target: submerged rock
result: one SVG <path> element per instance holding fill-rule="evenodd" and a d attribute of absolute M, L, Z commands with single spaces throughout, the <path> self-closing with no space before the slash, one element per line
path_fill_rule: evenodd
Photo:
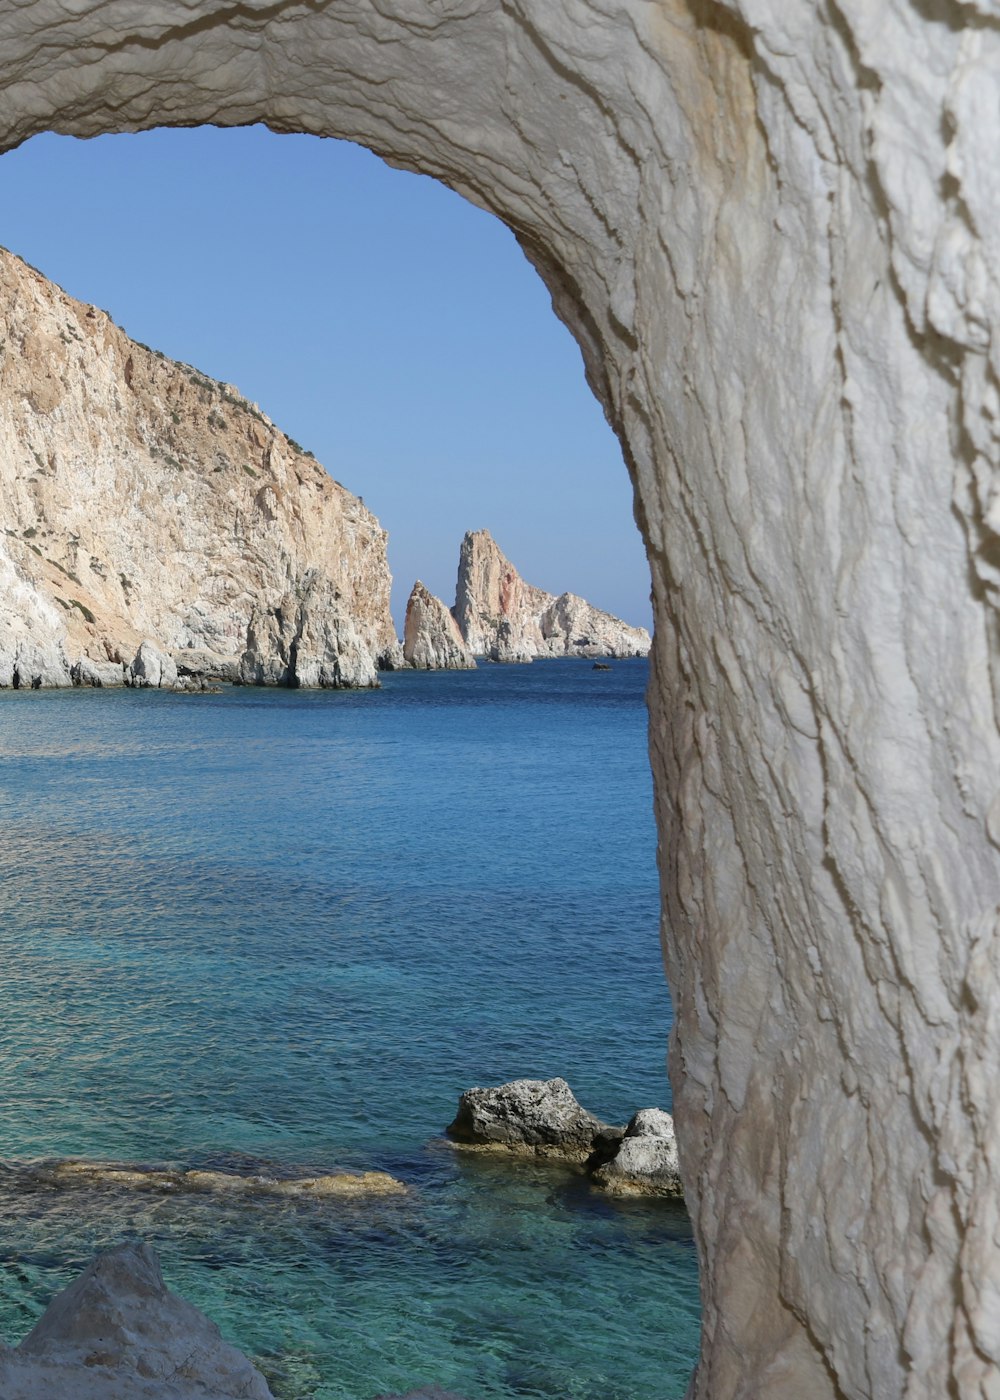
<path fill-rule="evenodd" d="M 264 1377 L 240 1351 L 224 1341 L 217 1327 L 197 1309 L 167 1289 L 156 1254 L 149 1246 L 128 1244 L 99 1256 L 72 1285 L 59 1294 L 21 1346 L 0 1355 L 0 1394 L 4 1400 L 230 1400 L 274 1400 Z"/>
<path fill-rule="evenodd" d="M 113 1187 L 143 1191 L 174 1193 L 187 1192 L 323 1198 L 342 1198 L 407 1194 L 408 1189 L 403 1182 L 382 1171 L 344 1172 L 298 1178 L 284 1179 L 259 1174 L 245 1175 L 214 1170 L 176 1170 L 121 1163 L 108 1163 L 74 1160 L 34 1165 L 27 1174 L 35 1180 L 59 1187 Z"/>
<path fill-rule="evenodd" d="M 420 1387 L 403 1395 L 391 1395 L 385 1394 L 378 1396 L 374 1400 L 463 1400 L 463 1398 L 451 1392 L 447 1392 L 434 1385 L 427 1387 Z"/>
<path fill-rule="evenodd" d="M 683 1188 L 679 1168 L 677 1147 L 672 1116 L 664 1110 L 649 1108 L 638 1111 L 630 1121 L 614 1155 L 593 1167 L 592 1180 L 612 1195 L 649 1195 L 683 1197 Z"/>
<path fill-rule="evenodd" d="M 462 1147 L 585 1162 L 609 1132 L 616 1132 L 580 1106 L 565 1079 L 556 1078 L 549 1080 L 520 1079 L 497 1087 L 470 1089 L 461 1095 L 457 1115 L 446 1131 Z"/>

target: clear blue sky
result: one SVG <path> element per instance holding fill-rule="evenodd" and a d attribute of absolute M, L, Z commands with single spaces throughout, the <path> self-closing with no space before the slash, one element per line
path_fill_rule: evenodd
<path fill-rule="evenodd" d="M 631 489 L 617 444 L 585 382 L 580 352 L 551 310 L 548 293 L 504 226 L 432 180 L 392 170 L 369 153 L 350 144 L 250 130 L 200 128 L 83 140 L 39 137 L 0 159 L 1 241 L 77 297 L 105 308 L 133 337 L 239 387 L 373 509 L 388 530 L 397 620 L 415 576 L 451 604 L 460 540 L 466 529 L 488 527 L 526 579 L 554 592 L 571 590 L 635 623 L 649 624 L 648 571 L 631 512 Z"/>

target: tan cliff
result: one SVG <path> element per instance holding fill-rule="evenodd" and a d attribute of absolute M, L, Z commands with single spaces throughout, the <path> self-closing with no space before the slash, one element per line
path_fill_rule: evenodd
<path fill-rule="evenodd" d="M 466 645 L 473 654 L 502 662 L 527 662 L 536 657 L 595 656 L 626 657 L 647 655 L 652 641 L 646 629 L 633 627 L 570 593 L 554 595 L 525 582 L 486 529 L 467 533 L 461 544 L 454 616 Z"/>
<path fill-rule="evenodd" d="M 0 250 L 0 686 L 171 682 L 174 674 L 214 674 L 251 683 L 338 686 L 377 685 L 376 668 L 399 657 L 390 611 L 385 533 L 372 513 L 240 393 L 133 341 L 102 311 L 74 300 L 18 258 Z M 131 666 L 145 640 L 147 655 L 167 655 L 151 669 Z"/>

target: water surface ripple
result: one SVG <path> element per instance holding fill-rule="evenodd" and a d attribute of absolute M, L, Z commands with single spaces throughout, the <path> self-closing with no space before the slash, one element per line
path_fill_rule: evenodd
<path fill-rule="evenodd" d="M 655 846 L 645 734 L 645 662 L 617 663 L 609 674 L 572 660 L 442 675 L 390 674 L 378 693 L 229 690 L 216 697 L 105 691 L 0 695 L 0 941 L 6 985 L 0 1047 L 0 1149 L 8 1164 L 67 1156 L 302 1175 L 345 1167 L 388 1169 L 412 1186 L 408 1197 L 368 1203 L 145 1195 L 33 1185 L 18 1171 L 0 1171 L 0 1335 L 16 1340 L 95 1248 L 140 1235 L 160 1250 L 166 1276 L 261 1364 L 281 1400 L 362 1400 L 432 1381 L 474 1399 L 670 1400 L 683 1396 L 697 1341 L 697 1274 L 688 1221 L 675 1205 L 608 1201 L 570 1172 L 458 1157 L 439 1137 L 463 1088 L 525 1075 L 565 1075 L 587 1107 L 616 1122 L 644 1104 L 670 1105 L 663 1064 L 670 1011 L 659 959 Z"/>

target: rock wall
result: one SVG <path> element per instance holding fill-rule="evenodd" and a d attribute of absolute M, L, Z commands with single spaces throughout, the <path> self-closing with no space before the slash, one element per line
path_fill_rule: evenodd
<path fill-rule="evenodd" d="M 700 1400 L 979 1397 L 997 1394 L 1000 1182 L 1000 942 L 997 925 L 1000 757 L 991 676 L 999 673 L 1000 192 L 996 177 L 1000 9 L 995 0 L 663 0 L 654 5 L 595 0 L 343 0 L 332 6 L 187 4 L 41 0 L 0 17 L 0 131 L 8 147 L 45 128 L 86 135 L 169 123 L 266 121 L 278 129 L 347 137 L 448 184 L 508 221 L 580 343 L 590 380 L 623 444 L 652 571 L 656 628 L 650 701 L 665 914 L 662 932 L 677 1014 L 670 1052 L 681 1163 L 703 1266 L 704 1348 L 691 1394 Z"/>
<path fill-rule="evenodd" d="M 384 533 L 373 515 L 239 393 L 130 340 L 104 312 L 71 299 L 11 253 L 0 253 L 0 687 L 131 682 L 130 666 L 146 638 L 190 672 L 209 671 L 255 683 L 346 686 L 377 684 L 376 664 L 395 655 Z"/>
<path fill-rule="evenodd" d="M 649 634 L 599 610 L 574 594 L 553 595 L 525 582 L 486 529 L 467 533 L 461 543 L 454 615 L 469 652 L 499 662 L 527 662 L 538 656 L 606 656 L 623 657 L 647 655 L 651 644 Z"/>

